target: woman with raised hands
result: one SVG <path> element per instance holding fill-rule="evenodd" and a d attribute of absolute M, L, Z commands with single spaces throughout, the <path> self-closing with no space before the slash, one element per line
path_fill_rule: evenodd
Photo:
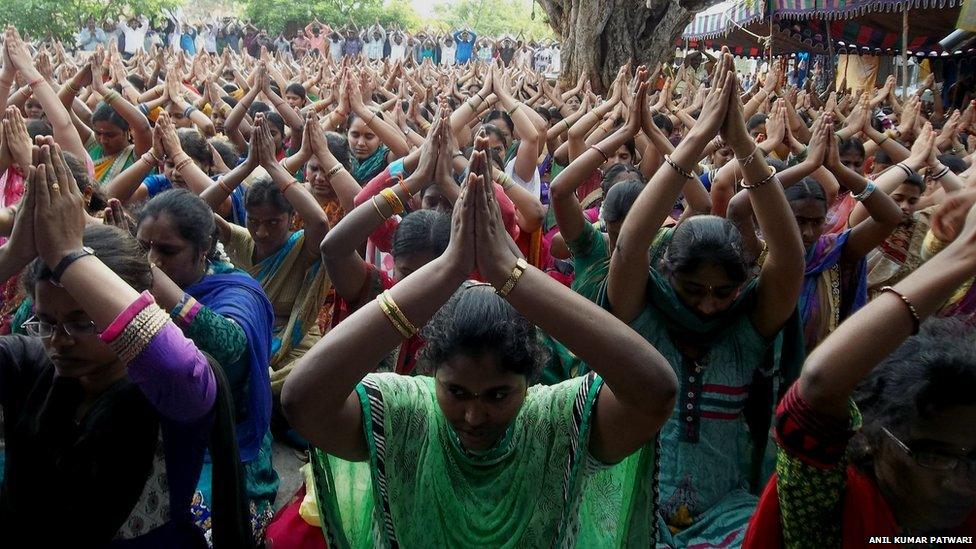
<path fill-rule="evenodd" d="M 342 84 L 339 112 L 346 115 L 348 127 L 347 136 L 352 154 L 352 173 L 358 183 L 364 185 L 383 170 L 390 162 L 407 155 L 410 151 L 406 137 L 395 125 L 384 120 L 379 111 L 366 107 L 359 82 L 348 73 Z"/>
<path fill-rule="evenodd" d="M 414 195 L 421 195 L 445 171 L 450 173 L 449 153 L 446 146 L 448 129 L 446 118 L 440 110 L 420 151 L 420 159 L 416 170 L 396 185 L 386 188 L 351 211 L 326 236 L 321 245 L 322 258 L 338 297 L 332 323 L 336 325 L 381 293 L 442 254 L 447 247 L 450 231 L 450 221 L 447 214 L 441 211 L 420 209 L 405 215 L 405 206 Z M 394 263 L 392 276 L 360 257 L 359 252 L 370 236 L 393 215 L 404 215 L 393 232 L 390 250 Z M 417 336 L 405 341 L 397 353 L 395 363 L 387 369 L 403 374 L 412 373 L 423 341 Z"/>
<path fill-rule="evenodd" d="M 959 540 L 976 536 L 976 436 L 971 426 L 976 419 L 976 350 L 973 327 L 958 320 L 924 320 L 935 313 L 960 285 L 976 276 L 976 193 L 958 193 L 935 214 L 933 224 L 951 244 L 893 287 L 888 287 L 829 336 L 808 356 L 799 379 L 778 405 L 775 434 L 779 449 L 776 475 L 766 487 L 744 544 L 748 548 L 813 547 L 854 547 L 864 545 L 871 536 L 910 537 L 962 536 Z"/>
<path fill-rule="evenodd" d="M 307 189 L 296 181 L 289 171 L 276 160 L 274 141 L 263 114 L 256 115 L 250 153 L 240 169 L 200 195 L 213 208 L 218 208 L 243 180 L 240 176 L 250 166 L 259 165 L 268 174 L 256 179 L 245 192 L 244 205 L 247 213 L 246 228 L 228 222 L 219 216 L 215 218 L 225 249 L 233 264 L 258 280 L 273 305 L 275 317 L 270 367 L 273 394 L 277 395 L 295 360 L 306 352 L 320 336 L 316 320 L 330 284 L 327 274 L 321 263 L 318 247 L 329 228 L 325 213 Z M 303 219 L 303 230 L 292 231 L 295 214 Z"/>
<path fill-rule="evenodd" d="M 35 316 L 23 324 L 29 335 L 0 337 L 0 373 L 6 429 L 6 472 L 0 518 L 3 538 L 14 543 L 27 539 L 43 545 L 101 547 L 208 547 L 203 535 L 192 523 L 190 503 L 208 444 L 220 495 L 213 519 L 215 547 L 253 547 L 239 476 L 226 378 L 170 320 L 149 292 L 153 279 L 147 256 L 127 232 L 101 225 L 85 226 L 84 199 L 63 159 L 60 147 L 51 140 L 37 150 L 38 165 L 30 170 L 27 189 L 11 240 L 4 248 L 2 272 L 10 273 L 8 259 L 17 260 L 16 270 L 37 255 L 26 271 L 27 287 L 35 302 Z M 46 499 L 55 492 L 65 513 L 56 529 L 36 510 L 47 507 Z"/>
<path fill-rule="evenodd" d="M 104 79 L 104 58 L 96 53 L 59 92 L 59 97 L 69 109 L 79 91 L 79 87 L 87 81 L 102 100 L 91 115 L 91 126 L 84 124 L 76 117 L 76 127 L 94 164 L 95 178 L 99 184 L 106 184 L 135 162 L 139 157 L 150 149 L 152 140 L 152 129 L 146 116 L 135 106 L 118 93 L 107 86 Z"/>
<path fill-rule="evenodd" d="M 663 353 L 679 380 L 679 404 L 662 430 L 658 511 L 658 543 L 677 548 L 699 544 L 739 544 L 757 500 L 748 487 L 760 477 L 770 409 L 762 410 L 748 428 L 754 439 L 750 448 L 745 412 L 746 399 L 771 403 L 777 394 L 774 380 L 797 369 L 802 343 L 784 327 L 795 311 L 803 274 L 803 246 L 783 191 L 746 130 L 731 54 L 725 50 L 715 71 L 710 91 L 696 124 L 665 161 L 633 205 L 620 230 L 611 259 L 607 290 L 601 302 Z M 745 183 L 761 229 L 767 237 L 768 257 L 757 278 L 751 281 L 740 233 L 727 219 L 711 216 L 694 216 L 658 233 L 687 180 L 698 181 L 693 172 L 706 146 L 719 132 L 743 165 Z M 753 454 L 751 471 L 742 467 L 742 458 Z M 648 270 L 649 256 L 656 258 Z"/>
<path fill-rule="evenodd" d="M 472 157 L 472 169 L 454 211 L 449 249 L 335 327 L 298 366 L 283 393 L 283 405 L 296 428 L 314 444 L 313 463 L 324 532 L 333 545 L 354 547 L 435 545 L 440 546 L 646 546 L 653 543 L 651 490 L 654 434 L 672 408 L 676 381 L 662 356 L 619 321 L 524 262 L 506 234 L 490 180 L 484 140 Z M 566 342 L 598 372 L 551 387 L 531 386 L 542 359 L 536 339 L 536 325 Z M 402 340 L 417 333 L 420 326 L 427 342 L 422 359 L 432 377 L 372 373 L 382 358 Z M 491 284 L 464 282 L 475 269 Z"/>

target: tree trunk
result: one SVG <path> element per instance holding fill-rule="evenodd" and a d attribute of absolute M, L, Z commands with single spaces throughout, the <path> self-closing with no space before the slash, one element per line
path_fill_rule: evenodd
<path fill-rule="evenodd" d="M 556 0 L 535 0 L 548 14 L 549 23 L 562 41 L 561 52 L 562 71 L 561 77 L 568 86 L 576 82 L 581 73 L 587 75 L 595 91 L 602 93 L 613 81 L 620 67 L 630 61 L 637 65 L 652 66 L 672 59 L 675 49 L 675 42 L 694 14 L 718 0 Z"/>

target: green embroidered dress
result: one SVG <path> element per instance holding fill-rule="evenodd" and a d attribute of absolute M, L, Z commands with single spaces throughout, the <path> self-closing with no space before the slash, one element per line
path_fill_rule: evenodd
<path fill-rule="evenodd" d="M 591 416 L 603 381 L 593 373 L 552 386 L 538 385 L 530 388 L 520 412 L 505 436 L 489 453 L 473 455 L 463 449 L 436 402 L 434 378 L 370 373 L 357 388 L 364 415 L 364 430 L 369 449 L 369 462 L 350 463 L 314 449 L 312 459 L 318 503 L 329 548 L 404 547 L 472 548 L 611 547 L 649 547 L 655 537 L 653 516 L 655 451 L 652 443 L 613 467 L 598 462 L 587 453 Z"/>

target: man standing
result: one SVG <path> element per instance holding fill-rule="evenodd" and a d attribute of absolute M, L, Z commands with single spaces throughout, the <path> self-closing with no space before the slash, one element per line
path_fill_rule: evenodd
<path fill-rule="evenodd" d="M 471 59 L 473 52 L 477 37 L 475 33 L 466 27 L 461 30 L 454 33 L 454 38 L 457 44 L 456 55 L 457 64 L 465 64 Z"/>
<path fill-rule="evenodd" d="M 383 58 L 383 52 L 386 39 L 386 33 L 382 26 L 381 27 L 377 18 L 375 24 L 363 33 L 364 47 L 364 52 L 369 60 L 379 60 Z"/>
<path fill-rule="evenodd" d="M 96 26 L 94 18 L 90 17 L 86 21 L 86 26 L 82 28 L 77 37 L 77 45 L 83 51 L 95 51 L 98 45 L 105 45 L 107 40 L 106 33 L 101 29 Z"/>
<path fill-rule="evenodd" d="M 122 22 L 120 28 L 124 36 L 124 58 L 129 59 L 136 53 L 143 48 L 145 40 L 146 34 L 149 28 L 148 20 L 143 16 L 133 16 L 126 22 Z"/>

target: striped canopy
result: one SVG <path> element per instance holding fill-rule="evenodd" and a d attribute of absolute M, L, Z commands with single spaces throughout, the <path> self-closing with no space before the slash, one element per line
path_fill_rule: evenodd
<path fill-rule="evenodd" d="M 771 42 L 775 55 L 807 51 L 817 53 L 828 53 L 828 32 L 835 52 L 891 55 L 900 53 L 902 36 L 902 9 L 909 9 L 909 27 L 908 54 L 918 56 L 973 55 L 976 51 L 944 52 L 938 45 L 939 40 L 954 30 L 963 0 L 771 0 L 771 5 L 757 4 L 751 0 L 729 0 L 700 13 L 681 37 L 695 47 L 702 41 L 708 48 L 718 48 L 725 45 L 738 55 L 754 57 L 763 55 L 768 43 L 761 38 L 770 35 L 769 13 L 773 19 Z"/>

